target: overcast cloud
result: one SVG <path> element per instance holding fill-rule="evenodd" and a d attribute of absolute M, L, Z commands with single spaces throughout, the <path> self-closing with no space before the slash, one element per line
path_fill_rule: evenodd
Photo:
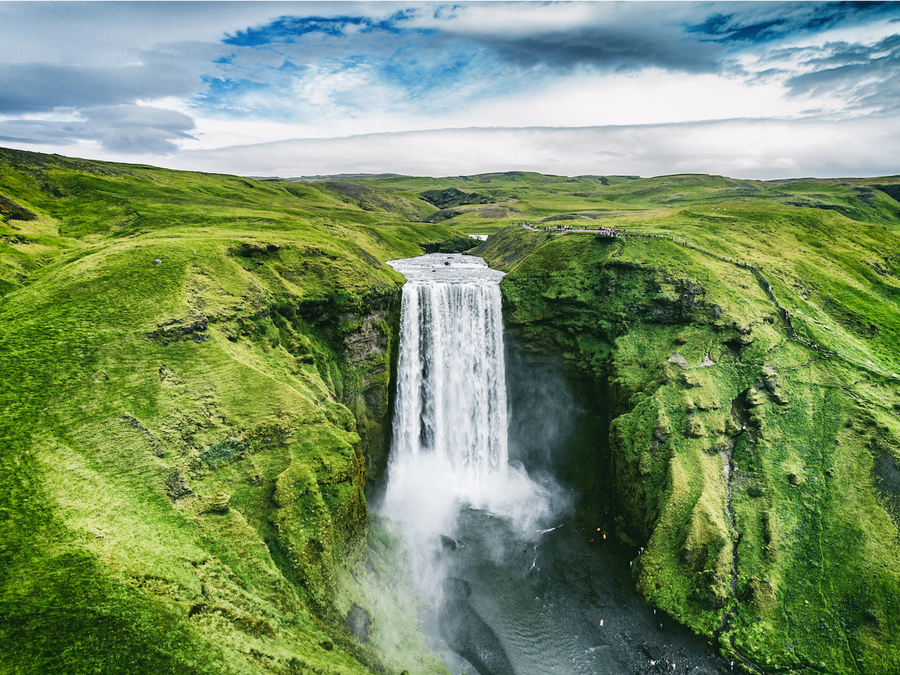
<path fill-rule="evenodd" d="M 900 6 L 893 3 L 464 3 L 0 3 L 0 23 L 6 27 L 0 60 L 0 145 L 72 155 L 250 175 L 300 175 L 368 171 L 439 175 L 520 169 L 566 174 L 709 172 L 747 178 L 897 174 L 900 129 L 895 122 L 900 92 Z"/>

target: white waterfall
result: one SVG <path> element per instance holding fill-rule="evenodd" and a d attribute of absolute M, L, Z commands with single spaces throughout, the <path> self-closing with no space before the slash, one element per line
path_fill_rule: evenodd
<path fill-rule="evenodd" d="M 453 534 L 460 507 L 472 507 L 505 517 L 525 527 L 544 511 L 539 489 L 522 470 L 508 466 L 508 418 L 500 285 L 503 273 L 491 269 L 479 258 L 458 255 L 434 254 L 388 263 L 407 277 L 402 299 L 401 330 L 392 444 L 383 514 L 404 523 L 418 535 Z"/>
<path fill-rule="evenodd" d="M 452 466 L 460 487 L 479 485 L 489 475 L 507 468 L 507 405 L 500 293 L 497 280 L 488 275 L 476 280 L 459 283 L 438 278 L 418 279 L 411 273 L 403 291 L 400 348 L 392 457 L 395 464 L 423 453 L 432 453 Z"/>
<path fill-rule="evenodd" d="M 548 481 L 534 482 L 519 463 L 509 464 L 507 390 L 500 286 L 503 273 L 492 270 L 478 257 L 434 254 L 388 263 L 406 277 L 402 299 L 400 340 L 392 443 L 384 500 L 379 511 L 395 524 L 403 540 L 412 580 L 433 611 L 424 615 L 433 635 L 441 637 L 440 656 L 453 672 L 470 667 L 458 657 L 469 658 L 474 669 L 484 675 L 506 675 L 516 672 L 494 631 L 469 604 L 470 579 L 484 559 L 521 574 L 536 574 L 536 559 L 522 560 L 522 550 L 536 551 L 536 540 L 545 534 L 557 490 Z M 515 635 L 518 618 L 507 624 L 504 616 L 494 616 Z"/>

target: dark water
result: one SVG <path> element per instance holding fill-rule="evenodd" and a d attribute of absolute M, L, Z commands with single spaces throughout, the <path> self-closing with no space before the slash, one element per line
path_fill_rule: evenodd
<path fill-rule="evenodd" d="M 473 509 L 462 512 L 457 531 L 457 548 L 443 551 L 452 578 L 465 581 L 471 591 L 466 603 L 447 601 L 460 623 L 472 622 L 471 611 L 481 618 L 501 646 L 512 672 L 497 658 L 497 669 L 451 657 L 444 659 L 452 671 L 496 675 L 514 672 L 518 675 L 618 675 L 637 673 L 670 672 L 704 674 L 729 672 L 729 666 L 708 643 L 636 597 L 629 571 L 626 551 L 611 544 L 590 543 L 590 534 L 576 532 L 569 521 L 552 530 L 521 539 L 504 519 Z M 443 620 L 446 645 L 447 625 L 455 625 L 446 608 L 431 617 L 432 630 Z M 488 634 L 484 650 L 490 655 L 494 639 Z M 471 637 L 478 639 L 479 626 Z M 659 665 L 651 667 L 651 661 L 660 661 Z"/>

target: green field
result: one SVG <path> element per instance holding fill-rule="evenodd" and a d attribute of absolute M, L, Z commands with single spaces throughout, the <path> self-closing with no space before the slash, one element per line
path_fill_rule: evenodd
<path fill-rule="evenodd" d="M 569 467 L 580 482 L 579 515 L 647 551 L 633 571 L 639 593 L 717 643 L 748 672 L 900 673 L 900 534 L 900 178 L 759 182 L 700 175 L 560 177 L 516 172 L 447 178 L 392 177 L 283 181 L 184 172 L 0 150 L 0 673 L 446 673 L 418 635 L 415 594 L 393 573 L 402 565 L 387 525 L 368 518 L 365 487 L 383 480 L 390 429 L 391 358 L 396 351 L 401 279 L 384 261 L 419 254 L 463 234 L 496 233 L 477 252 L 508 274 L 502 285 L 509 328 L 531 348 L 563 353 L 572 378 L 594 382 L 603 400 L 581 402 L 603 421 L 591 467 Z M 443 210 L 421 198 L 422 192 L 454 188 L 483 198 Z M 552 233 L 560 225 L 624 228 L 631 236 L 602 242 L 588 232 Z M 345 617 L 355 605 L 370 619 L 365 643 L 349 630 Z M 615 503 L 607 520 L 598 509 Z"/>

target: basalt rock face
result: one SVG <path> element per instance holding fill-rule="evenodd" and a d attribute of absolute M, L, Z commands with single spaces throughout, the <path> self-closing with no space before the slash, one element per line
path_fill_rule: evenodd
<path fill-rule="evenodd" d="M 453 207 L 475 204 L 489 204 L 497 202 L 496 198 L 487 195 L 476 193 L 470 193 L 454 188 L 449 188 L 442 190 L 431 190 L 423 192 L 420 196 L 426 201 L 443 210 Z"/>
<path fill-rule="evenodd" d="M 7 220 L 19 220 L 28 221 L 36 219 L 37 215 L 28 209 L 20 205 L 11 199 L 0 194 L 0 218 Z"/>
<path fill-rule="evenodd" d="M 759 672 L 810 667 L 833 673 L 895 672 L 900 636 L 884 621 L 900 609 L 897 520 L 890 458 L 900 445 L 900 427 L 893 406 L 900 391 L 887 354 L 875 343 L 852 343 L 868 354 L 869 362 L 847 352 L 833 339 L 826 350 L 814 331 L 815 325 L 841 326 L 841 315 L 792 311 L 795 337 L 753 270 L 661 237 L 646 237 L 601 244 L 588 235 L 552 238 L 518 228 L 496 236 L 481 250 L 489 262 L 515 261 L 502 284 L 509 333 L 522 349 L 562 361 L 575 403 L 593 423 L 593 452 L 569 455 L 569 483 L 581 492 L 580 513 L 584 523 L 615 534 L 634 550 L 633 577 L 642 595 L 699 632 L 717 638 L 724 654 Z M 802 279 L 784 262 L 778 272 L 763 272 L 782 297 Z M 862 257 L 883 256 L 880 234 L 871 239 L 842 219 L 846 235 L 870 248 Z M 851 262 L 843 273 L 849 280 L 863 266 Z M 810 252 L 801 265 L 811 265 L 816 253 Z M 513 249 L 531 250 L 517 259 Z"/>
<path fill-rule="evenodd" d="M 336 397 L 353 413 L 360 440 L 359 448 L 366 478 L 376 481 L 381 479 L 386 468 L 391 431 L 391 417 L 390 396 L 392 377 L 392 366 L 395 362 L 399 336 L 400 304 L 401 293 L 397 291 L 383 292 L 367 299 L 359 308 L 342 309 L 334 307 L 324 312 L 321 303 L 301 304 L 298 311 L 313 327 L 324 331 L 334 343 L 334 352 L 340 356 L 340 376 L 333 378 Z"/>

